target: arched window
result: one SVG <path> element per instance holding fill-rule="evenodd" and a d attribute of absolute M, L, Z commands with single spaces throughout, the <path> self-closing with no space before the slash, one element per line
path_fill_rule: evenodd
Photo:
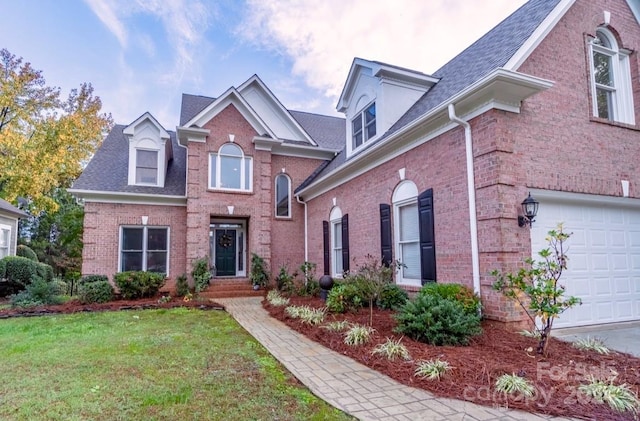
<path fill-rule="evenodd" d="M 629 60 L 629 51 L 620 48 L 614 34 L 605 27 L 597 29 L 596 36 L 590 43 L 591 55 L 591 81 L 593 109 L 594 116 L 605 119 L 630 124 L 635 124 Z"/>
<path fill-rule="evenodd" d="M 418 208 L 418 191 L 416 186 L 412 181 L 405 180 L 398 185 L 395 190 L 392 196 L 394 221 L 394 245 L 396 258 L 402 265 L 399 270 L 398 277 L 398 283 L 414 285 L 421 285 L 421 264 L 420 241 L 419 215 Z"/>
<path fill-rule="evenodd" d="M 239 146 L 232 143 L 227 143 L 220 147 L 218 153 L 210 153 L 209 188 L 214 189 L 248 191 L 252 191 L 252 158 L 245 156 L 242 150 Z"/>
<path fill-rule="evenodd" d="M 275 179 L 275 213 L 276 217 L 291 217 L 291 196 L 290 192 L 291 188 L 291 183 L 290 179 L 287 175 L 283 174 L 279 174 Z"/>

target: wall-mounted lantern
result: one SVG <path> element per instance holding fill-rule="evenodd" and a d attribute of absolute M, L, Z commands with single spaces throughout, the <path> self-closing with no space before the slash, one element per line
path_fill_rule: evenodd
<path fill-rule="evenodd" d="M 539 202 L 532 198 L 530 192 L 528 196 L 521 204 L 522 210 L 523 215 L 518 215 L 518 223 L 519 227 L 524 227 L 528 225 L 531 229 L 532 224 L 535 220 L 538 210 Z"/>

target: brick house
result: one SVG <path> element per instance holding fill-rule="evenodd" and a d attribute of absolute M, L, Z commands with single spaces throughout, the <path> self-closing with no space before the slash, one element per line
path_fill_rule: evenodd
<path fill-rule="evenodd" d="M 520 313 L 491 289 L 491 269 L 511 270 L 545 245 L 545 233 L 561 221 L 574 234 L 570 240 L 570 266 L 564 277 L 568 293 L 580 296 L 585 304 L 566 313 L 556 325 L 570 326 L 640 319 L 640 66 L 640 8 L 637 2 L 618 0 L 531 0 L 432 75 L 383 63 L 355 58 L 336 107 L 344 119 L 286 110 L 257 76 L 215 98 L 184 95 L 179 125 L 175 132 L 167 131 L 148 113 L 126 126 L 116 126 L 71 190 L 86 202 L 83 272 L 112 274 L 125 269 L 165 270 L 172 283 L 179 274 L 190 271 L 192 260 L 206 255 L 216 267 L 216 278 L 246 278 L 249 253 L 264 256 L 275 271 L 281 264 L 297 267 L 305 260 L 317 263 L 322 272 L 337 276 L 363 262 L 366 254 L 403 262 L 405 266 L 396 272 L 395 282 L 411 290 L 428 281 L 465 283 L 481 295 L 487 316 L 504 321 L 518 320 Z M 530 193 L 540 204 L 532 226 L 520 227 L 521 203 Z"/>

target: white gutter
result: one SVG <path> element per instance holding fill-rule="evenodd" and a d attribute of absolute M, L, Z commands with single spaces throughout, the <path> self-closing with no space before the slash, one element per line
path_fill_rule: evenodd
<path fill-rule="evenodd" d="M 469 123 L 459 118 L 455 113 L 455 108 L 452 102 L 448 106 L 448 114 L 451 121 L 456 123 L 464 128 L 465 134 L 465 147 L 466 157 L 467 177 L 469 208 L 469 216 L 471 241 L 472 263 L 473 288 L 476 294 L 480 295 L 479 253 L 477 227 L 476 203 L 474 174 L 473 161 L 472 138 L 471 127 Z"/>
<path fill-rule="evenodd" d="M 308 224 L 307 207 L 307 203 L 299 198 L 301 197 L 297 195 L 296 196 L 296 201 L 304 206 L 304 254 L 305 262 L 309 262 L 308 255 Z"/>

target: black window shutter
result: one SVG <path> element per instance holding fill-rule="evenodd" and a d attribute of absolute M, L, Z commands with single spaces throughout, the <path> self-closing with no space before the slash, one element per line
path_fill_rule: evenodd
<path fill-rule="evenodd" d="M 420 251 L 422 284 L 436 281 L 436 257 L 435 250 L 434 227 L 433 193 L 433 189 L 429 189 L 419 194 L 418 199 L 419 222 L 420 236 Z"/>
<path fill-rule="evenodd" d="M 350 267 L 349 262 L 350 257 L 349 254 L 349 233 L 348 218 L 348 214 L 345 214 L 342 218 L 342 249 L 343 271 L 345 272 L 349 271 Z"/>
<path fill-rule="evenodd" d="M 380 228 L 381 250 L 381 255 L 382 263 L 385 267 L 389 267 L 392 261 L 392 237 L 391 214 L 391 206 L 387 204 L 380 204 Z"/>
<path fill-rule="evenodd" d="M 329 221 L 323 221 L 323 257 L 324 271 L 324 275 L 330 275 L 330 268 L 329 259 L 330 255 L 329 236 Z"/>

